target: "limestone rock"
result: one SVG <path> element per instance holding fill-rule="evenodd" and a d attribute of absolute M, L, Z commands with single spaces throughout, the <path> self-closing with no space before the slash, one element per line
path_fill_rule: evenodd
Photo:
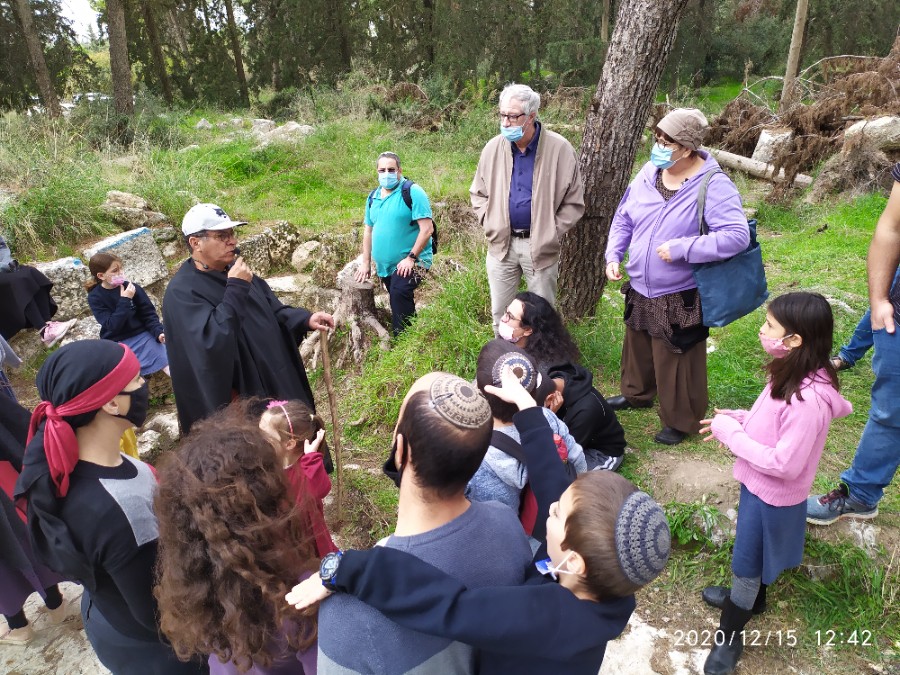
<path fill-rule="evenodd" d="M 39 263 L 34 266 L 54 283 L 51 293 L 59 308 L 52 320 L 61 321 L 81 316 L 90 312 L 84 285 L 90 275 L 87 267 L 80 259 L 73 257 L 68 257 L 45 263 Z"/>
<path fill-rule="evenodd" d="M 252 236 L 240 242 L 241 254 L 256 274 L 266 274 L 270 269 L 288 264 L 292 253 L 300 242 L 300 234 L 296 227 L 285 221 L 278 221 L 262 232 Z"/>
<path fill-rule="evenodd" d="M 195 126 L 195 129 L 200 130 L 208 130 L 213 128 L 213 125 L 209 121 L 204 118 L 200 119 Z"/>
<path fill-rule="evenodd" d="M 77 320 L 75 324 L 68 330 L 60 342 L 60 346 L 83 340 L 100 339 L 100 326 L 92 315 Z"/>
<path fill-rule="evenodd" d="M 175 241 L 180 238 L 180 230 L 176 232 L 175 228 L 171 226 L 165 226 L 163 227 L 156 228 L 151 231 L 154 241 L 158 243 Z"/>
<path fill-rule="evenodd" d="M 153 430 L 146 430 L 137 434 L 138 448 L 138 453 L 141 458 L 149 457 L 156 454 L 163 448 L 161 441 L 161 434 Z"/>
<path fill-rule="evenodd" d="M 752 156 L 752 159 L 760 162 L 771 163 L 781 148 L 790 143 L 793 137 L 793 131 L 790 129 L 779 129 L 763 129 L 761 133 L 755 149 Z"/>
<path fill-rule="evenodd" d="M 159 433 L 170 442 L 173 443 L 179 439 L 180 433 L 177 415 L 175 412 L 162 412 L 156 414 L 146 422 L 143 428 L 147 430 L 152 430 Z"/>
<path fill-rule="evenodd" d="M 161 247 L 161 252 L 164 258 L 168 260 L 180 255 L 184 251 L 184 247 L 175 242 L 168 242 Z"/>
<path fill-rule="evenodd" d="M 231 126 L 232 126 L 236 128 L 242 128 L 244 125 L 244 119 L 239 117 L 235 118 L 230 119 Z"/>
<path fill-rule="evenodd" d="M 133 194 L 114 191 L 109 191 L 107 195 L 107 200 L 100 208 L 118 225 L 126 229 L 132 229 L 142 227 L 148 227 L 167 222 L 167 218 L 164 214 L 150 210 L 146 200 Z"/>
<path fill-rule="evenodd" d="M 312 126 L 298 123 L 293 121 L 289 121 L 280 127 L 271 130 L 262 134 L 262 140 L 264 144 L 274 142 L 296 142 L 313 133 L 315 130 Z"/>
<path fill-rule="evenodd" d="M 123 262 L 126 277 L 143 287 L 149 285 L 166 277 L 168 273 L 166 264 L 150 230 L 146 228 L 140 228 L 109 237 L 97 243 L 92 247 L 84 251 L 84 255 L 87 260 L 96 253 L 102 251 L 117 255 Z"/>
<path fill-rule="evenodd" d="M 147 210 L 149 207 L 146 200 L 134 194 L 113 190 L 107 192 L 106 205 Z"/>
<path fill-rule="evenodd" d="M 265 134 L 271 131 L 275 128 L 276 124 L 274 121 L 266 119 L 258 119 L 251 119 L 251 128 L 254 133 L 259 134 Z"/>
<path fill-rule="evenodd" d="M 321 242 L 314 240 L 309 240 L 299 245 L 294 251 L 291 257 L 291 265 L 299 272 L 306 272 L 310 266 L 315 263 L 317 258 L 316 254 L 321 246 Z"/>
<path fill-rule="evenodd" d="M 255 274 L 262 276 L 268 273 L 271 268 L 271 261 L 268 249 L 268 243 L 265 233 L 260 233 L 239 241 L 240 252 L 241 256 Z"/>
<path fill-rule="evenodd" d="M 39 330 L 35 329 L 27 329 L 20 331 L 9 340 L 9 344 L 22 361 L 27 363 L 46 349 L 40 337 Z"/>
<path fill-rule="evenodd" d="M 295 307 L 303 307 L 313 312 L 318 311 L 325 311 L 333 314 L 336 310 L 340 295 L 338 289 L 324 288 L 315 285 L 309 275 L 299 274 L 290 276 L 268 278 L 267 282 L 280 301 L 285 304 Z"/>
<path fill-rule="evenodd" d="M 885 116 L 857 122 L 844 131 L 844 145 L 847 146 L 848 142 L 860 136 L 863 143 L 875 149 L 883 151 L 900 150 L 900 116 Z"/>

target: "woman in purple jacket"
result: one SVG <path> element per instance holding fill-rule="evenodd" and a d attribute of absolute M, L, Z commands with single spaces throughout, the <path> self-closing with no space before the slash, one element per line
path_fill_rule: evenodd
<path fill-rule="evenodd" d="M 622 280 L 620 265 L 627 249 L 629 256 L 626 268 L 629 278 L 620 291 L 625 295 L 625 331 L 621 363 L 621 395 L 607 400 L 615 410 L 650 407 L 656 393 L 659 398 L 659 415 L 663 428 L 654 438 L 657 442 L 673 446 L 699 430 L 708 405 L 706 358 L 707 328 L 703 325 L 701 303 L 692 272 L 692 264 L 726 259 L 744 250 L 749 245 L 749 228 L 736 187 L 724 173 L 715 174 L 708 183 L 705 213 L 709 234 L 700 236 L 697 209 L 698 192 L 704 175 L 720 168 L 712 155 L 698 148 L 708 124 L 703 113 L 695 109 L 675 109 L 657 124 L 651 159 L 627 188 L 614 216 L 605 253 L 607 278 L 613 281 Z"/>

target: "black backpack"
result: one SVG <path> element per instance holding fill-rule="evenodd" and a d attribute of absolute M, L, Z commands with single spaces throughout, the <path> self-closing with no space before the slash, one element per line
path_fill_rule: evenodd
<path fill-rule="evenodd" d="M 414 183 L 411 179 L 404 179 L 400 186 L 402 199 L 406 205 L 410 210 L 411 224 L 418 228 L 418 223 L 412 219 L 412 205 L 411 188 Z M 436 254 L 438 249 L 437 244 L 438 235 L 436 223 L 432 217 L 433 228 L 433 232 L 431 236 L 432 246 L 432 254 Z M 377 191 L 382 188 L 378 187 L 369 194 L 368 201 L 368 206 L 371 210 L 372 203 Z"/>

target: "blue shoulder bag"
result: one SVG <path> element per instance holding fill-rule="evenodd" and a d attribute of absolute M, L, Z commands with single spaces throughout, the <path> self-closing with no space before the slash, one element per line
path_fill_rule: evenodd
<path fill-rule="evenodd" d="M 703 263 L 693 265 L 693 275 L 696 282 L 701 301 L 703 324 L 708 327 L 722 327 L 748 314 L 762 305 L 769 296 L 760 246 L 756 238 L 756 219 L 749 219 L 748 224 L 750 235 L 750 243 L 744 251 L 726 260 Z M 707 173 L 702 179 L 698 195 L 697 207 L 700 234 L 705 235 L 709 233 L 704 214 L 707 190 L 710 179 L 717 173 L 724 173 L 720 168 Z"/>

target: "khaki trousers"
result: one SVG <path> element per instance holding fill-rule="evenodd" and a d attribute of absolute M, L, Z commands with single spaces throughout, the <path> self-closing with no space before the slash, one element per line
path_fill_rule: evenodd
<path fill-rule="evenodd" d="M 621 394 L 632 403 L 638 405 L 651 403 L 657 394 L 659 399 L 659 416 L 663 426 L 673 428 L 684 433 L 695 434 L 700 430 L 699 421 L 705 417 L 708 405 L 707 373 L 706 360 L 706 339 L 681 354 L 673 353 L 663 341 L 652 337 L 648 332 L 635 330 L 627 326 L 623 343 L 621 365 Z"/>
<path fill-rule="evenodd" d="M 555 307 L 559 266 L 558 260 L 548 267 L 540 270 L 534 270 L 532 260 L 530 239 L 512 237 L 505 259 L 499 260 L 487 252 L 486 266 L 491 298 L 491 306 L 493 325 L 495 336 L 501 318 L 510 303 L 518 292 L 521 279 L 525 277 L 527 290 L 541 296 Z"/>

